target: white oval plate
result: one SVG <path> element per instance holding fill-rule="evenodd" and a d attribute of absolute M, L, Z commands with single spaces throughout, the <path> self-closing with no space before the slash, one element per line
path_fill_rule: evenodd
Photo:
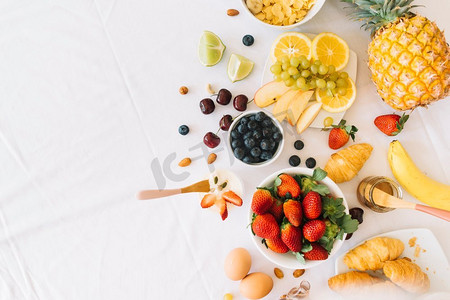
<path fill-rule="evenodd" d="M 331 113 L 326 111 L 322 109 L 314 120 L 309 127 L 314 128 L 323 128 L 323 122 L 325 118 L 330 117 L 333 119 L 333 124 L 337 125 L 344 116 L 346 112 L 335 113 Z M 348 73 L 350 77 L 354 82 L 356 86 L 357 68 L 357 56 L 355 52 L 350 49 L 350 54 L 348 63 L 343 70 Z M 261 83 L 261 86 L 273 80 L 273 75 L 270 71 L 270 69 L 272 62 L 269 54 L 267 58 L 263 72 Z M 317 35 L 308 33 L 303 33 L 312 39 Z M 310 101 L 315 100 L 314 94 Z M 271 109 L 265 108 L 270 112 L 271 112 Z"/>

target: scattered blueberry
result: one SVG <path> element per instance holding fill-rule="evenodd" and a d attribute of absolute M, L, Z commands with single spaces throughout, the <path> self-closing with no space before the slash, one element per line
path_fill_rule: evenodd
<path fill-rule="evenodd" d="M 305 162 L 306 166 L 309 168 L 314 168 L 316 165 L 316 161 L 315 159 L 310 157 L 311 158 L 308 158 Z"/>
<path fill-rule="evenodd" d="M 294 145 L 295 149 L 300 150 L 302 150 L 304 147 L 304 143 L 300 140 L 296 140 L 298 141 L 295 141 Z"/>
<path fill-rule="evenodd" d="M 187 135 L 189 132 L 189 127 L 186 125 L 183 125 L 179 126 L 178 132 L 182 135 Z"/>
<path fill-rule="evenodd" d="M 242 40 L 242 41 L 245 46 L 249 46 L 253 45 L 254 41 L 254 37 L 251 35 L 245 35 Z"/>
<path fill-rule="evenodd" d="M 278 131 L 274 133 L 273 136 L 273 140 L 276 142 L 280 142 L 282 138 L 282 136 L 281 132 Z"/>
<path fill-rule="evenodd" d="M 239 138 L 240 136 L 239 131 L 238 133 L 237 129 L 233 129 L 231 133 L 231 137 L 235 139 Z"/>
<path fill-rule="evenodd" d="M 272 153 L 271 153 L 268 151 L 263 151 L 261 154 L 260 158 L 265 161 L 268 160 L 269 160 L 273 157 Z"/>
<path fill-rule="evenodd" d="M 231 144 L 231 147 L 234 149 L 238 147 L 242 146 L 242 141 L 238 139 L 234 139 Z"/>
<path fill-rule="evenodd" d="M 252 120 L 248 122 L 247 127 L 251 130 L 252 130 L 256 129 L 257 125 L 257 122 L 254 120 Z"/>
<path fill-rule="evenodd" d="M 243 124 L 240 124 L 237 129 L 238 129 L 238 132 L 242 134 L 246 133 L 247 131 L 247 126 Z"/>
<path fill-rule="evenodd" d="M 261 149 L 259 147 L 255 147 L 251 149 L 250 154 L 254 157 L 260 157 L 261 153 Z"/>
<path fill-rule="evenodd" d="M 235 149 L 234 150 L 234 154 L 236 158 L 241 159 L 244 157 L 245 153 L 245 151 L 241 148 L 237 148 Z"/>
<path fill-rule="evenodd" d="M 292 155 L 289 159 L 289 164 L 294 167 L 298 166 L 300 163 L 301 162 L 300 158 L 296 155 Z"/>
<path fill-rule="evenodd" d="M 245 156 L 242 161 L 245 163 L 249 164 L 253 163 L 253 158 L 250 156 Z"/>

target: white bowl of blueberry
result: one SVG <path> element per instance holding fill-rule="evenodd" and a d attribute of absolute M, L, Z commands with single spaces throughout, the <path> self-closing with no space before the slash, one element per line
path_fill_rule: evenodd
<path fill-rule="evenodd" d="M 276 160 L 281 154 L 284 144 L 283 128 L 277 120 L 262 111 L 248 111 L 235 118 L 232 123 L 228 132 L 228 144 L 235 158 L 245 164 L 251 166 L 265 166 Z"/>

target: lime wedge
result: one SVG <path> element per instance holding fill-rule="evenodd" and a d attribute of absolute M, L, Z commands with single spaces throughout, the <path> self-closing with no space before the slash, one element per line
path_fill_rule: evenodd
<path fill-rule="evenodd" d="M 247 77 L 251 72 L 253 68 L 254 64 L 254 62 L 240 55 L 234 54 L 232 54 L 229 60 L 228 64 L 228 68 L 227 70 L 229 79 L 233 82 L 235 82 L 243 79 Z"/>
<path fill-rule="evenodd" d="M 226 48 L 219 37 L 213 33 L 209 31 L 204 31 L 202 36 L 200 40 L 198 53 L 200 61 L 204 66 L 213 66 L 217 64 L 221 59 Z"/>

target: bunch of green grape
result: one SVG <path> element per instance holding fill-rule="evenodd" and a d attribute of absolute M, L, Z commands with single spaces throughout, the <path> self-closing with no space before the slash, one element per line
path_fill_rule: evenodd
<path fill-rule="evenodd" d="M 330 97 L 337 95 L 345 96 L 347 92 L 348 83 L 347 79 L 349 74 L 345 72 L 336 72 L 334 65 L 325 66 L 320 60 L 311 61 L 304 56 L 294 57 L 283 56 L 277 60 L 277 62 L 272 65 L 270 69 L 273 74 L 276 81 L 284 81 L 285 85 L 295 90 L 300 89 L 304 91 L 319 88 L 324 91 L 327 90 Z"/>

